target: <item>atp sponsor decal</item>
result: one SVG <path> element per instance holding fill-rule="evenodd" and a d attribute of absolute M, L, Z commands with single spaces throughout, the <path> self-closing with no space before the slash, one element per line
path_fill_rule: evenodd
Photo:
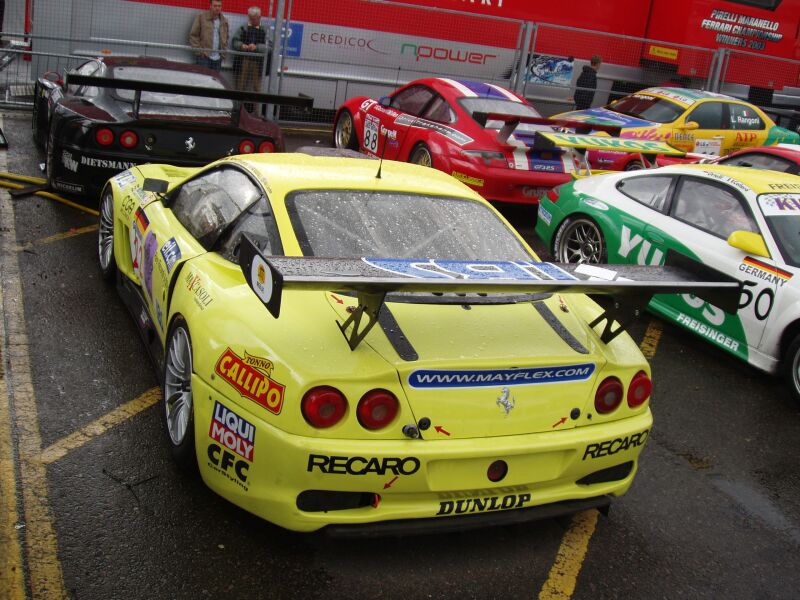
<path fill-rule="evenodd" d="M 743 142 L 746 144 L 751 144 L 755 142 L 759 134 L 754 133 L 742 132 L 736 132 L 735 139 L 738 142 Z"/>
<path fill-rule="evenodd" d="M 545 384 L 586 381 L 594 374 L 596 365 L 592 363 L 585 363 L 576 365 L 486 370 L 415 370 L 409 376 L 409 386 L 419 389 L 491 387 L 501 385 L 508 386 Z"/>
<path fill-rule="evenodd" d="M 195 303 L 203 310 L 213 303 L 214 299 L 209 290 L 204 285 L 202 280 L 199 275 L 190 270 L 187 273 L 185 280 L 186 289 L 193 294 Z"/>
<path fill-rule="evenodd" d="M 216 362 L 215 372 L 234 388 L 243 397 L 252 400 L 270 412 L 276 414 L 281 412 L 285 386 L 271 378 L 274 366 L 272 362 L 268 359 L 251 355 L 246 352 L 243 359 L 228 347 Z"/>
<path fill-rule="evenodd" d="M 209 432 L 209 437 L 248 461 L 253 463 L 254 457 L 255 438 L 256 430 L 254 425 L 218 401 L 215 401 Z"/>
<path fill-rule="evenodd" d="M 525 493 L 521 494 L 510 494 L 502 496 L 495 496 L 480 498 L 472 498 L 439 502 L 439 508 L 435 516 L 440 516 L 454 514 L 462 514 L 480 512 L 488 512 L 500 510 L 507 510 L 521 508 L 528 504 L 531 499 L 531 494 Z"/>
<path fill-rule="evenodd" d="M 382 270 L 404 276 L 429 279 L 488 280 L 496 279 L 541 281 L 546 280 L 574 280 L 578 279 L 553 263 L 518 261 L 479 261 L 395 259 L 361 258 L 365 263 Z"/>
<path fill-rule="evenodd" d="M 470 185 L 477 187 L 483 187 L 485 182 L 484 179 L 479 178 L 475 177 L 456 171 L 452 171 L 451 176 L 465 184 Z"/>
<path fill-rule="evenodd" d="M 419 459 L 413 456 L 405 457 L 383 457 L 385 458 L 355 456 L 351 457 L 345 456 L 331 456 L 315 454 L 309 454 L 307 466 L 307 472 L 314 472 L 315 469 L 325 474 L 331 474 L 361 476 L 371 474 L 383 476 L 388 473 L 396 476 L 405 475 L 412 475 L 420 469 L 421 464 Z"/>
<path fill-rule="evenodd" d="M 182 255 L 180 248 L 174 237 L 167 240 L 161 248 L 160 252 L 167 270 L 167 273 L 170 273 L 176 262 L 180 260 Z"/>
<path fill-rule="evenodd" d="M 624 437 L 620 437 L 598 443 L 587 444 L 583 457 L 584 462 L 588 458 L 594 459 L 613 455 L 619 452 L 643 446 L 648 438 L 649 430 L 644 431 Z"/>

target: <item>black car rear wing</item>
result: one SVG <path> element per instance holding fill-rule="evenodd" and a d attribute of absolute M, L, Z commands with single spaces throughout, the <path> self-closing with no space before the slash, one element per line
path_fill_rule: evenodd
<path fill-rule="evenodd" d="M 356 348 L 376 322 L 387 292 L 410 292 L 440 294 L 504 294 L 569 293 L 610 295 L 613 301 L 589 326 L 594 327 L 604 322 L 600 338 L 605 343 L 610 342 L 641 313 L 655 294 L 693 294 L 730 313 L 737 311 L 742 283 L 733 278 L 671 251 L 667 255 L 667 267 L 628 265 L 584 265 L 526 261 L 464 261 L 421 259 L 320 258 L 316 257 L 265 257 L 248 235 L 244 235 L 240 247 L 239 263 L 246 281 L 276 319 L 280 314 L 283 289 L 351 292 L 357 295 L 357 306 L 343 323 L 337 323 L 352 350 Z M 460 303 L 469 303 L 469 298 L 459 298 Z M 365 316 L 366 323 L 362 328 L 361 321 Z"/>
<path fill-rule="evenodd" d="M 122 89 L 134 91 L 133 114 L 138 119 L 142 92 L 151 92 L 210 98 L 226 99 L 241 102 L 252 102 L 295 107 L 309 109 L 313 108 L 313 98 L 305 96 L 290 96 L 216 88 L 182 85 L 134 80 L 67 74 L 65 80 L 65 85 L 72 85 Z"/>
<path fill-rule="evenodd" d="M 621 126 L 605 125 L 597 125 L 575 120 L 527 116 L 499 113 L 476 112 L 471 115 L 484 129 L 489 121 L 500 121 L 505 123 L 498 134 L 498 143 L 505 144 L 520 124 L 531 124 L 572 129 L 578 132 L 587 133 L 591 131 L 599 131 L 607 133 L 613 136 L 620 136 Z"/>

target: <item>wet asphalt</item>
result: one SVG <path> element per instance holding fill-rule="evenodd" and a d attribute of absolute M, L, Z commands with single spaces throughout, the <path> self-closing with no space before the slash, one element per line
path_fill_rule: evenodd
<path fill-rule="evenodd" d="M 214 494 L 198 478 L 185 475 L 171 461 L 158 407 L 152 406 L 47 465 L 48 500 L 57 539 L 57 555 L 67 592 L 73 599 L 146 598 L 538 598 L 558 553 L 570 520 L 551 520 L 470 532 L 361 541 L 332 539 L 324 534 L 293 534 L 247 514 Z M 561 598 L 794 598 L 800 586 L 800 413 L 781 381 L 754 371 L 665 322 L 653 361 L 654 387 L 652 405 L 655 421 L 631 491 L 612 506 L 609 516 L 600 518 L 578 571 L 575 589 Z M 114 289 L 100 279 L 96 264 L 96 233 L 77 235 L 50 244 L 24 244 L 96 223 L 96 218 L 36 196 L 15 199 L 15 227 L 31 370 L 43 448 L 157 386 L 156 377 L 135 327 Z M 28 113 L 6 112 L 2 128 L 8 139 L 8 171 L 37 177 L 44 154 L 32 144 Z M 505 213 L 534 245 L 532 223 L 535 211 L 517 208 Z M 330 139 L 325 134 L 289 135 L 289 148 Z M 637 343 L 654 317 L 646 316 L 630 330 Z"/>

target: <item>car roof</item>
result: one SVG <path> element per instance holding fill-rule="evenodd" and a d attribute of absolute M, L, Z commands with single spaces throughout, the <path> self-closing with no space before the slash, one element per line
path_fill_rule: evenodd
<path fill-rule="evenodd" d="M 668 99 L 684 106 L 687 107 L 701 101 L 713 99 L 718 100 L 729 100 L 738 101 L 738 99 L 733 97 L 713 92 L 703 90 L 672 87 L 651 87 L 636 93 L 641 94 L 647 94 Z"/>
<path fill-rule="evenodd" d="M 692 172 L 701 171 L 709 172 L 725 176 L 740 182 L 753 190 L 756 194 L 769 193 L 779 193 L 783 192 L 800 193 L 800 177 L 791 174 L 775 171 L 745 167 L 721 165 L 697 164 L 664 167 L 664 170 L 675 171 L 685 174 L 692 174 Z M 653 173 L 658 174 L 656 169 Z"/>
<path fill-rule="evenodd" d="M 314 156 L 296 152 L 292 153 L 258 154 L 244 155 L 224 159 L 216 164 L 231 162 L 241 165 L 258 177 L 267 188 L 278 194 L 286 194 L 294 190 L 305 189 L 338 189 L 396 191 L 434 195 L 456 196 L 484 201 L 478 194 L 446 173 L 430 168 L 402 162 L 383 160 Z M 376 175 L 380 167 L 380 178 Z"/>
<path fill-rule="evenodd" d="M 456 98 L 471 97 L 482 97 L 493 98 L 521 103 L 523 100 L 511 91 L 495 84 L 465 79 L 438 77 L 433 77 L 412 81 L 407 85 L 418 84 L 427 85 L 443 95 Z"/>

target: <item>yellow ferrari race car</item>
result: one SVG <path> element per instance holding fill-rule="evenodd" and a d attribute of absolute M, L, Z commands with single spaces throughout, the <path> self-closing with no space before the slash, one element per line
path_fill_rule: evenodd
<path fill-rule="evenodd" d="M 199 169 L 141 164 L 110 179 L 102 194 L 98 248 L 101 273 L 115 283 L 161 370 L 164 398 L 161 408 L 174 458 L 183 466 L 197 468 L 206 484 L 226 499 L 282 527 L 306 532 L 326 527 L 341 535 L 469 527 L 569 513 L 589 507 L 604 507 L 628 489 L 652 425 L 650 369 L 632 339 L 620 329 L 656 293 L 695 293 L 735 310 L 739 283 L 713 277 L 695 277 L 687 267 L 600 267 L 542 263 L 506 221 L 474 191 L 444 173 L 401 162 L 294 154 L 232 156 Z M 616 296 L 606 310 L 582 294 L 589 292 Z"/>

